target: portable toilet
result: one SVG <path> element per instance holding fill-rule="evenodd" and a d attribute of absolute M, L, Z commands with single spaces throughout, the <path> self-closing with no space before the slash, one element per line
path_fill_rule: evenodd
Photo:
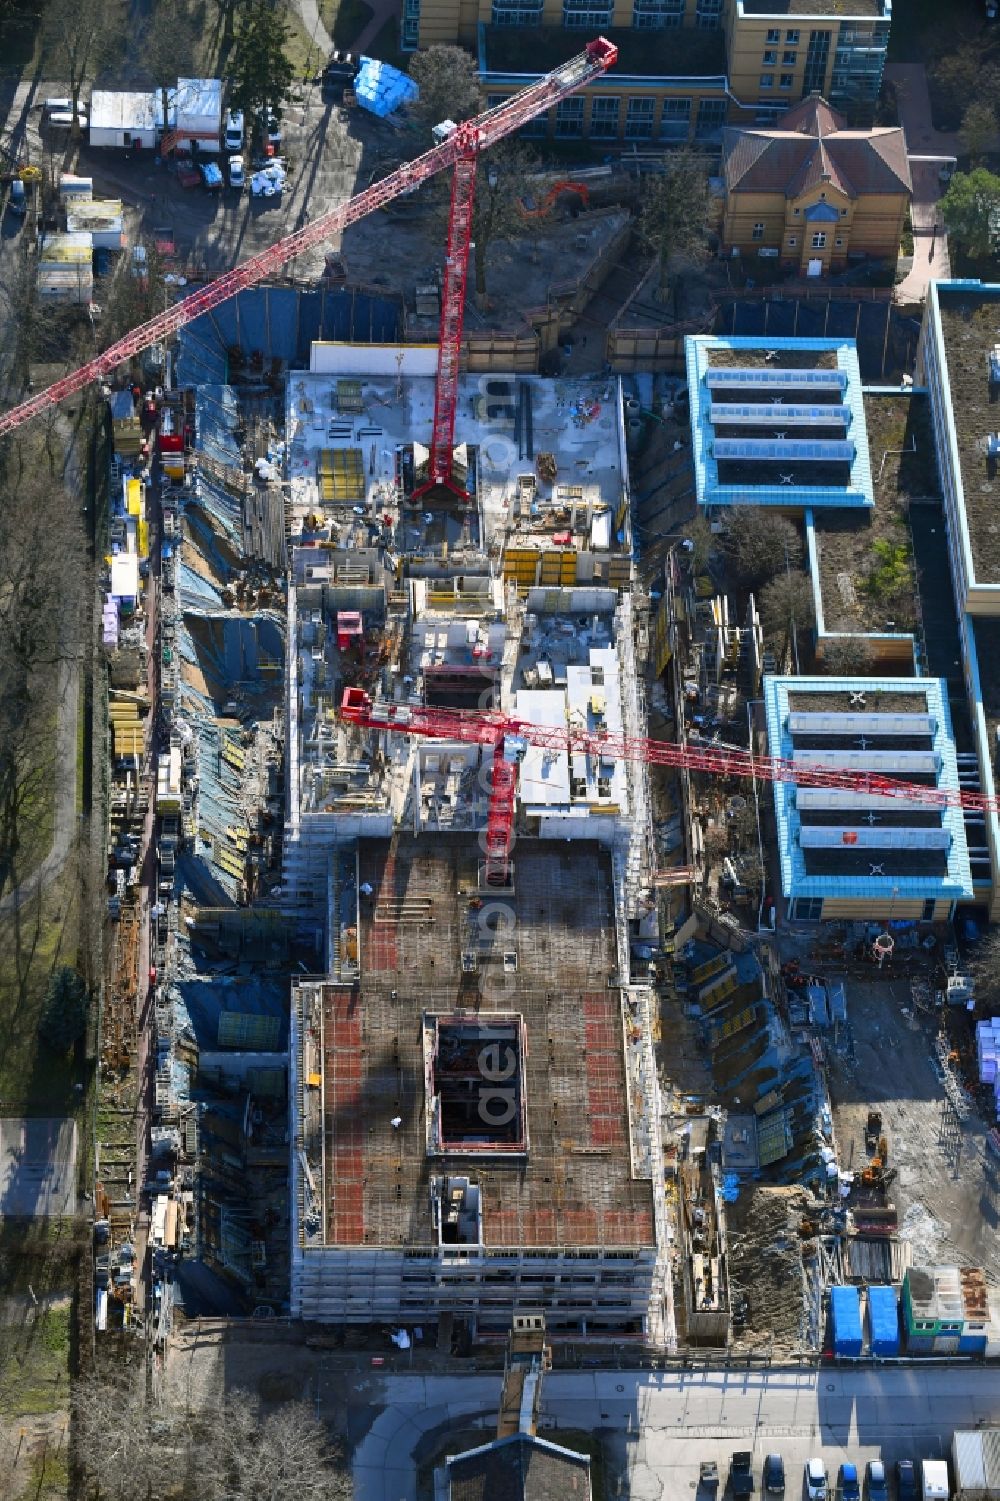
<path fill-rule="evenodd" d="M 899 1312 L 896 1292 L 891 1286 L 874 1285 L 868 1288 L 868 1311 L 870 1352 L 874 1357 L 885 1358 L 899 1356 L 900 1350 Z"/>

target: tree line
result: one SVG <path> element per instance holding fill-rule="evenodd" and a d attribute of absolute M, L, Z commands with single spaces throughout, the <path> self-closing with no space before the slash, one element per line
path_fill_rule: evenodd
<path fill-rule="evenodd" d="M 98 1370 L 75 1381 L 72 1390 L 72 1455 L 80 1494 L 94 1501 L 266 1501 L 350 1501 L 354 1490 L 345 1459 L 308 1403 L 297 1401 L 266 1408 L 247 1390 L 233 1390 L 212 1408 L 185 1416 L 149 1402 L 143 1373 L 123 1364 L 107 1370 Z"/>

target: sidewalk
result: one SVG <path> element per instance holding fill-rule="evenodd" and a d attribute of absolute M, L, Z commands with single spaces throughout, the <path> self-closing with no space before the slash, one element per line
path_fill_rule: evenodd
<path fill-rule="evenodd" d="M 914 257 L 912 269 L 895 290 L 895 301 L 907 304 L 920 303 L 925 299 L 929 282 L 951 277 L 947 238 L 937 206 L 946 186 L 940 181 L 940 161 L 920 161 L 920 157 L 953 158 L 959 153 L 958 134 L 934 129 L 925 69 L 922 64 L 888 64 L 884 73 L 895 89 L 899 115 L 906 139 L 913 186 L 911 217 L 914 239 Z"/>

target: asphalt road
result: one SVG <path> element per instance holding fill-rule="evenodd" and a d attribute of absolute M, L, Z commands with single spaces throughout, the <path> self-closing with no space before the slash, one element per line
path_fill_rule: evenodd
<path fill-rule="evenodd" d="M 766 1452 L 780 1452 L 785 1459 L 789 1498 L 801 1496 L 802 1465 L 811 1454 L 823 1454 L 832 1477 L 845 1457 L 862 1466 L 869 1458 L 938 1457 L 947 1452 L 953 1428 L 1000 1417 L 1000 1370 L 936 1366 L 886 1369 L 668 1373 L 551 1373 L 545 1381 L 540 1432 L 561 1428 L 598 1432 L 603 1439 L 610 1496 L 639 1501 L 674 1501 L 694 1494 L 700 1460 L 715 1459 L 724 1474 L 733 1449 L 752 1448 L 757 1471 Z M 384 1407 L 360 1438 L 355 1451 L 355 1501 L 416 1501 L 416 1456 L 423 1463 L 450 1432 L 482 1425 L 485 1439 L 496 1420 L 500 1377 L 365 1375 L 347 1397 L 356 1421 L 365 1422 L 358 1408 Z M 315 1396 L 321 1408 L 326 1388 L 322 1376 Z"/>

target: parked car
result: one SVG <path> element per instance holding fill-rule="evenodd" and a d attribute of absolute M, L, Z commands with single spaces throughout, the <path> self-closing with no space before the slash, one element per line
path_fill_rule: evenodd
<path fill-rule="evenodd" d="M 866 1466 L 865 1489 L 868 1501 L 889 1501 L 889 1494 L 886 1467 L 882 1460 L 869 1460 Z"/>
<path fill-rule="evenodd" d="M 344 89 L 352 86 L 359 70 L 359 63 L 350 52 L 342 53 L 335 50 L 327 61 L 322 74 L 322 85 L 325 91 L 335 94 L 342 94 Z"/>
<path fill-rule="evenodd" d="M 897 1460 L 895 1467 L 896 1481 L 897 1501 L 917 1501 L 918 1495 L 918 1486 L 916 1466 L 912 1460 L 906 1459 Z"/>
<path fill-rule="evenodd" d="M 857 1467 L 853 1462 L 845 1462 L 840 1465 L 838 1481 L 838 1494 L 842 1501 L 861 1501 L 861 1495 Z"/>
<path fill-rule="evenodd" d="M 230 110 L 227 114 L 224 130 L 224 142 L 226 151 L 230 153 L 237 153 L 242 151 L 244 143 L 244 117 L 242 111 Z"/>
<path fill-rule="evenodd" d="M 731 1457 L 729 1472 L 729 1490 L 733 1498 L 750 1497 L 754 1490 L 754 1482 L 752 1464 L 752 1451 L 736 1451 Z"/>
<path fill-rule="evenodd" d="M 780 1454 L 768 1454 L 764 1460 L 762 1476 L 762 1489 L 766 1495 L 783 1496 L 785 1492 L 785 1473 L 783 1459 Z"/>
<path fill-rule="evenodd" d="M 234 155 L 229 158 L 228 166 L 230 187 L 238 191 L 243 191 L 246 182 L 245 163 L 242 155 Z"/>
<path fill-rule="evenodd" d="M 266 155 L 271 157 L 280 149 L 282 137 L 279 121 L 273 109 L 269 108 L 262 115 L 260 121 L 260 134 L 263 141 Z"/>
<path fill-rule="evenodd" d="M 15 178 L 11 183 L 8 205 L 12 214 L 16 217 L 24 218 L 27 211 L 27 192 L 25 183 L 19 178 Z"/>
<path fill-rule="evenodd" d="M 818 1456 L 806 1460 L 804 1472 L 805 1490 L 808 1501 L 827 1501 L 828 1492 L 827 1485 L 827 1474 L 824 1460 Z"/>

